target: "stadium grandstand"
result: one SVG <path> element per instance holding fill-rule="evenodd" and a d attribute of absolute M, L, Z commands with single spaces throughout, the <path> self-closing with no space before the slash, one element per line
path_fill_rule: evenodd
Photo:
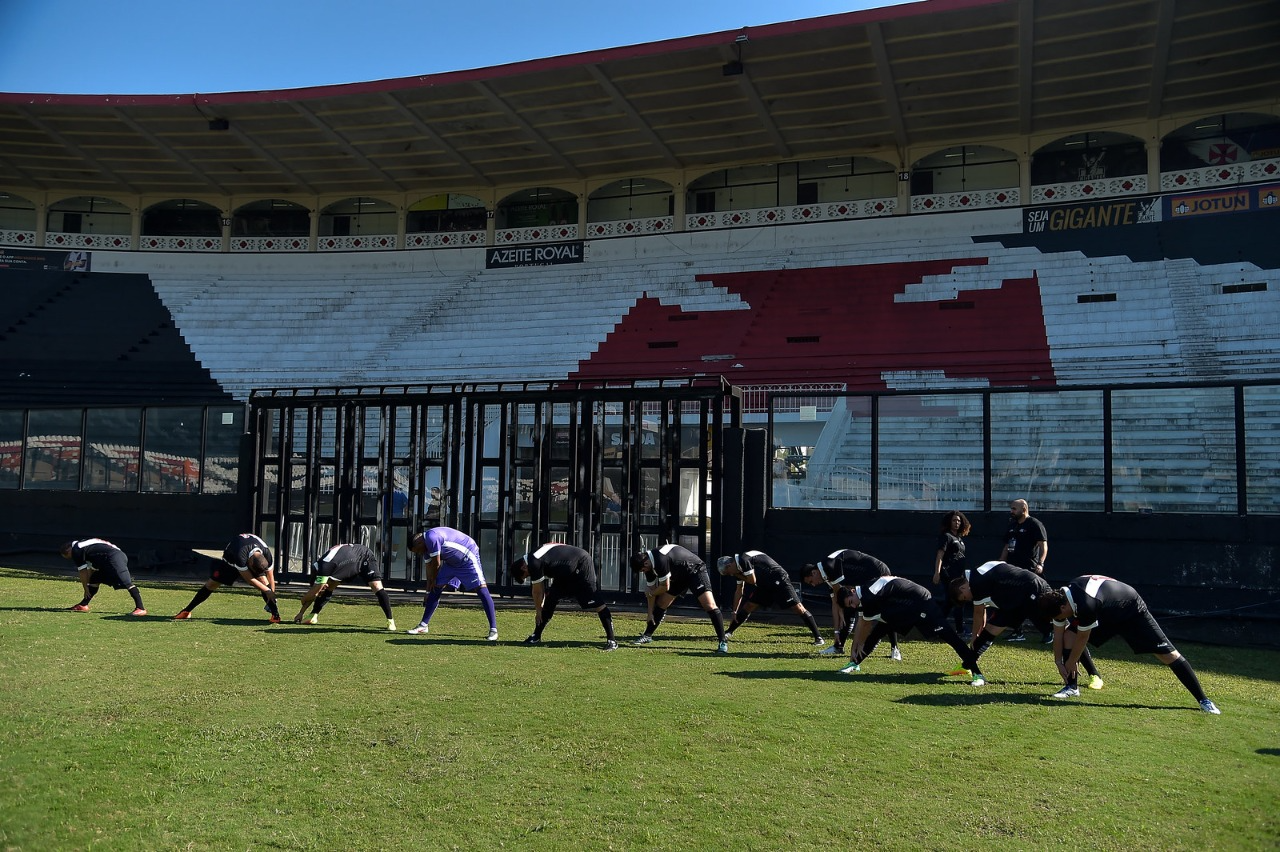
<path fill-rule="evenodd" d="M 1277 0 L 926 0 L 916 3 L 452 73 L 285 91 L 137 96 L 0 93 L 0 550 L 48 550 L 73 534 L 104 535 L 126 547 L 144 572 L 187 571 L 189 553 L 250 529 L 277 546 L 287 575 L 305 576 L 313 556 L 340 539 L 376 547 L 391 585 L 417 589 L 422 578 L 405 538 L 424 523 L 449 522 L 480 541 L 495 589 L 511 589 L 502 567 L 534 541 L 570 541 L 596 554 L 609 590 L 634 595 L 626 554 L 668 540 L 708 556 L 753 546 L 800 564 L 844 546 L 869 550 L 917 580 L 931 573 L 938 517 L 957 508 L 974 520 L 971 554 L 998 556 L 1010 500 L 1025 497 L 1051 534 L 1050 578 L 1101 571 L 1140 585 L 1172 634 L 1265 641 L 1280 605 L 1280 12 Z"/>

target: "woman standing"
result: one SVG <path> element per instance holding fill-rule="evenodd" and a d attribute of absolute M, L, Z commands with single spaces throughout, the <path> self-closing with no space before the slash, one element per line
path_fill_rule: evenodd
<path fill-rule="evenodd" d="M 946 591 L 952 580 L 963 577 L 966 561 L 964 537 L 971 531 L 971 526 L 966 516 L 960 511 L 952 511 L 943 516 L 937 540 L 937 548 L 932 582 L 940 594 L 934 596 L 942 598 L 939 602 L 943 609 L 944 616 L 954 608 L 954 624 L 957 633 L 963 635 L 964 613 L 962 604 L 952 602 Z"/>

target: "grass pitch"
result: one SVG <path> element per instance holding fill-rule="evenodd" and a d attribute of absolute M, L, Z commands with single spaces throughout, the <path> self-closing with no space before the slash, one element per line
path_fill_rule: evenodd
<path fill-rule="evenodd" d="M 519 645 L 533 625 L 529 610 L 499 609 L 500 643 L 485 643 L 486 624 L 480 607 L 441 607 L 426 637 L 387 633 L 377 605 L 336 598 L 316 626 L 268 625 L 257 596 L 220 589 L 186 623 L 169 620 L 190 599 L 194 586 L 145 586 L 149 617 L 134 620 L 128 595 L 103 588 L 88 615 L 64 611 L 80 597 L 75 580 L 0 569 L 0 849 L 735 849 L 1007 849 L 1088 847 L 1117 849 L 1276 848 L 1280 838 L 1280 653 L 1201 646 L 1183 647 L 1223 716 L 1204 715 L 1167 668 L 1111 642 L 1097 657 L 1107 687 L 1068 704 L 1051 700 L 1057 676 L 1041 646 L 998 644 L 983 657 L 990 683 L 981 690 L 940 674 L 957 663 L 946 646 L 908 641 L 901 664 L 879 655 L 853 677 L 838 675 L 839 662 L 815 656 L 799 623 L 747 624 L 719 657 L 706 619 L 668 622 L 648 648 L 628 645 L 643 625 L 635 615 L 614 618 L 624 647 L 606 655 L 597 617 L 562 608 L 537 648 Z M 418 622 L 417 604 L 395 609 L 402 630 Z M 285 599 L 281 614 L 292 617 L 297 601 Z"/>

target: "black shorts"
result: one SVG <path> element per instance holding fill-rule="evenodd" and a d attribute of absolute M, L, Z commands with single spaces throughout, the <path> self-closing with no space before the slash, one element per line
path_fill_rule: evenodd
<path fill-rule="evenodd" d="M 925 601 L 914 601 L 909 604 L 899 604 L 886 607 L 881 613 L 881 621 L 894 631 L 904 634 L 916 627 L 927 636 L 946 624 L 946 619 L 937 603 L 931 600 Z"/>
<path fill-rule="evenodd" d="M 688 593 L 698 596 L 712 589 L 708 568 L 704 565 L 696 569 L 684 569 L 672 572 L 670 582 L 669 594 L 675 597 Z"/>
<path fill-rule="evenodd" d="M 358 563 L 354 562 L 348 562 L 338 565 L 330 574 L 317 576 L 317 582 L 322 576 L 326 576 L 330 581 L 347 582 L 357 579 L 366 584 L 381 580 L 381 575 L 372 556 Z"/>
<path fill-rule="evenodd" d="M 95 585 L 106 583 L 114 589 L 125 589 L 134 584 L 128 568 L 127 558 L 123 552 L 115 551 L 102 558 L 108 563 L 103 566 L 93 566 L 90 573 L 88 583 Z"/>
<path fill-rule="evenodd" d="M 799 604 L 799 599 L 793 586 L 789 580 L 784 579 L 776 581 L 772 580 L 747 587 L 745 598 L 747 602 L 763 608 L 791 608 Z"/>
<path fill-rule="evenodd" d="M 210 571 L 210 580 L 214 581 L 225 587 L 231 587 L 239 580 L 243 579 L 239 568 L 224 562 L 215 564 Z M 264 577 L 268 572 L 256 573 L 248 569 L 243 569 L 256 578 Z"/>
<path fill-rule="evenodd" d="M 1028 605 L 1012 608 L 987 607 L 987 625 L 1005 628 L 1018 628 L 1028 619 L 1038 623 L 1039 618 L 1033 605 Z"/>
<path fill-rule="evenodd" d="M 1105 625 L 1101 624 L 1090 632 L 1089 643 L 1098 647 L 1115 636 L 1122 636 L 1135 654 L 1170 654 L 1177 651 L 1154 618 L 1144 605 L 1138 605 L 1128 616 Z"/>
<path fill-rule="evenodd" d="M 575 574 L 571 576 L 555 579 L 546 590 L 546 602 L 554 604 L 565 598 L 574 598 L 583 610 L 594 610 L 606 605 L 599 593 L 594 571 L 590 577 Z"/>

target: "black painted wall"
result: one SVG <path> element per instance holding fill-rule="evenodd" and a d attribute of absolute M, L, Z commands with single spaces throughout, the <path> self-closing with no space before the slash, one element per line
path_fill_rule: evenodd
<path fill-rule="evenodd" d="M 1280 516 L 1147 515 L 1037 512 L 1031 494 L 1032 513 L 1046 525 L 1050 546 L 1045 579 L 1058 586 L 1081 574 L 1100 573 L 1137 587 L 1172 639 L 1280 646 Z M 863 511 L 774 509 L 767 512 L 762 540 L 743 544 L 769 553 L 796 574 L 800 566 L 841 548 L 856 548 L 882 558 L 897 574 L 929 586 L 942 512 Z M 1000 556 L 1008 512 L 966 512 L 974 528 L 966 542 L 970 568 Z M 1123 652 L 1123 640 L 1115 640 Z"/>

